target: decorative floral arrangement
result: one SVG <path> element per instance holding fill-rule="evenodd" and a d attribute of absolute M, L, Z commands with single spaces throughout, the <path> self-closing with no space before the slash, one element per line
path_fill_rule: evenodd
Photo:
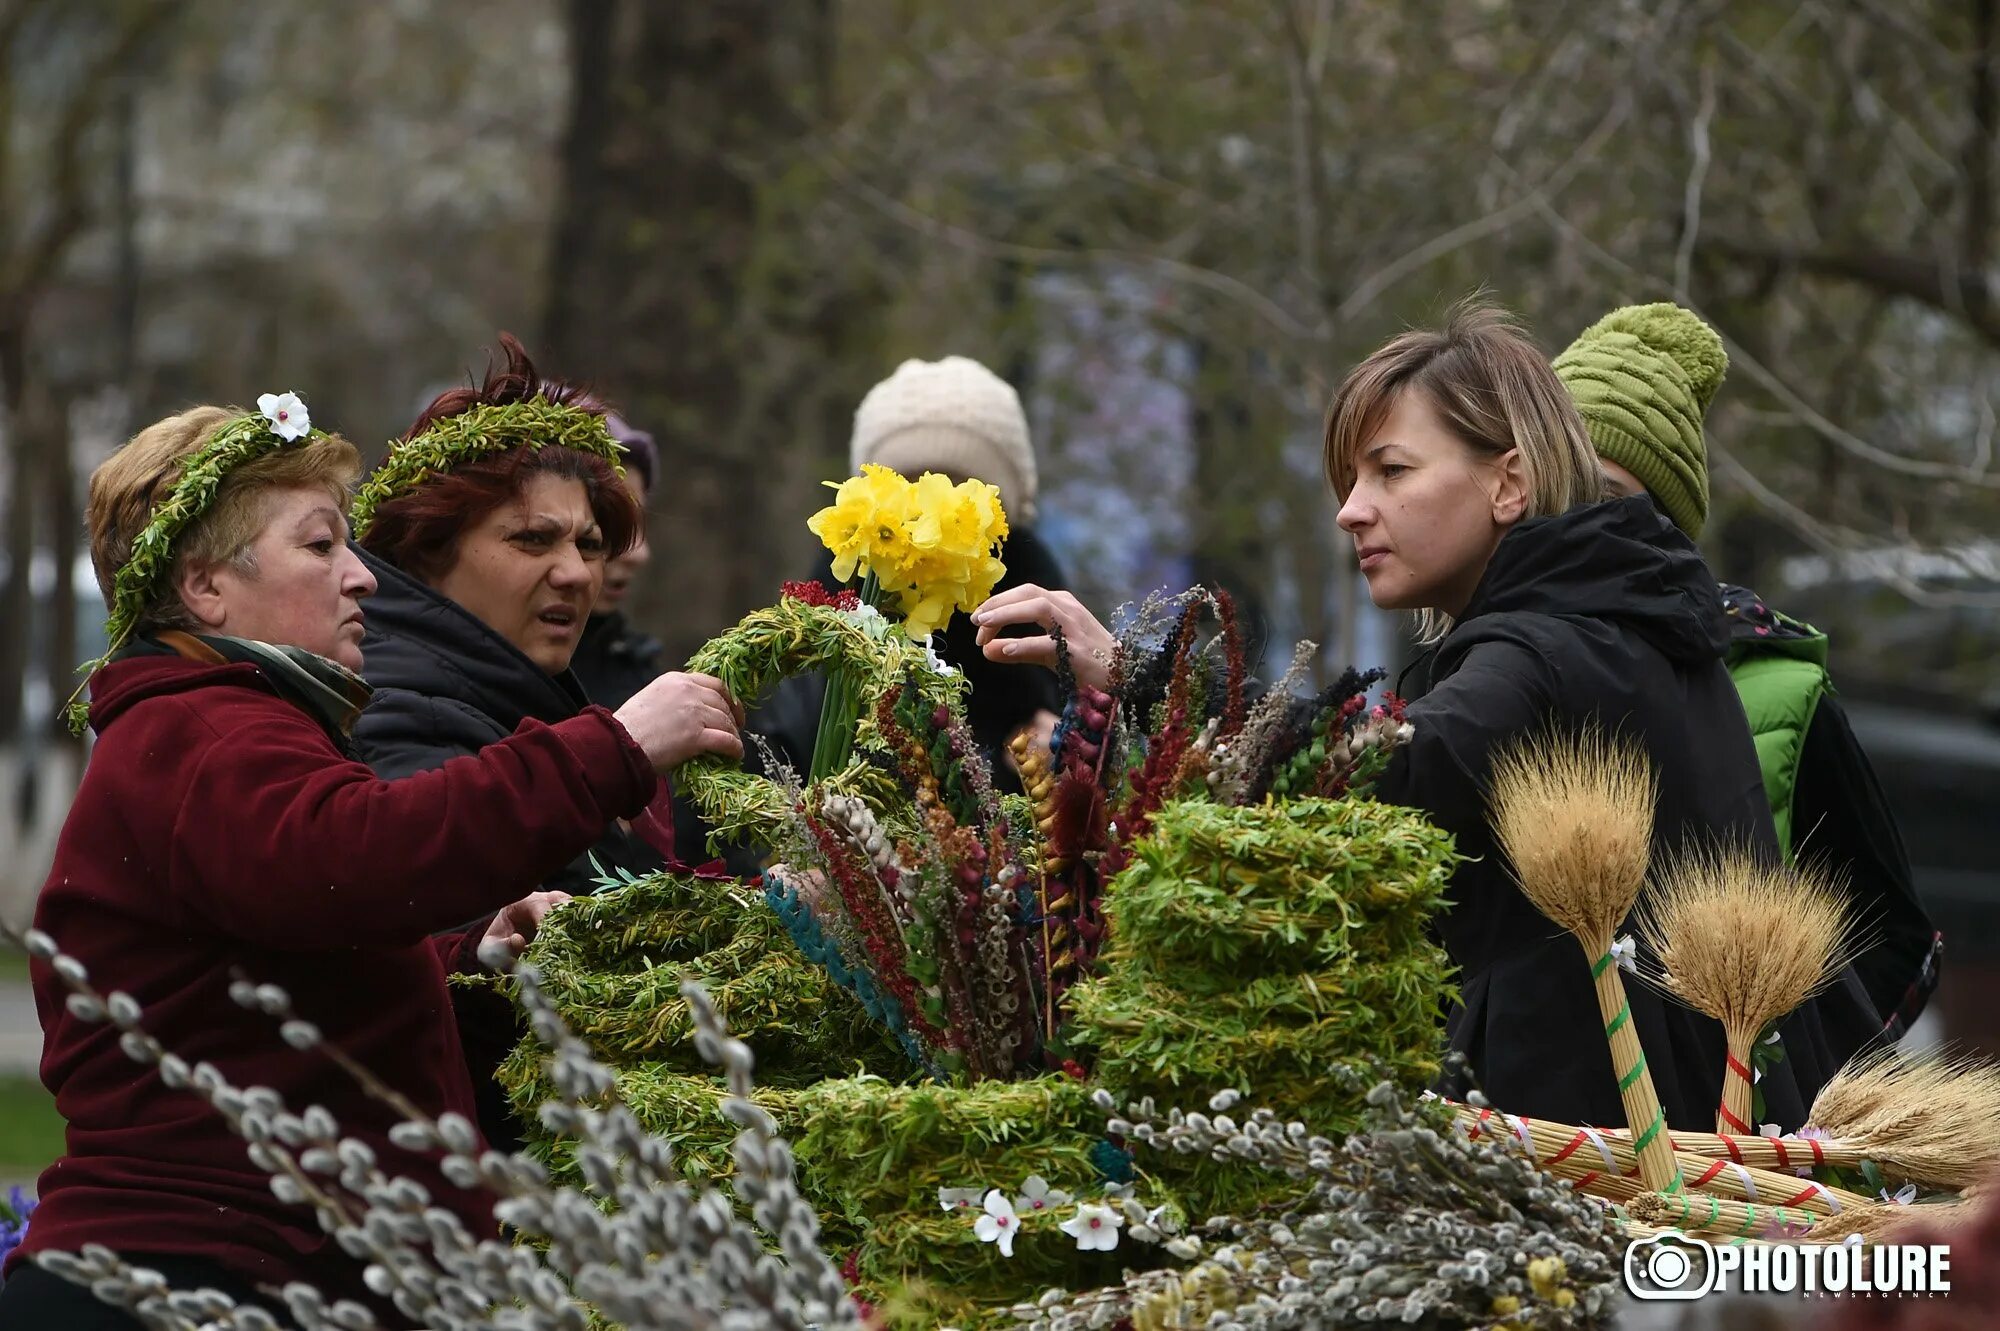
<path fill-rule="evenodd" d="M 1351 673 L 1320 697 L 1302 701 L 1281 688 L 1248 708 L 1232 602 L 1203 593 L 1149 606 L 1134 623 L 1138 635 L 1173 617 L 1163 645 L 1146 652 L 1135 637 L 1122 650 L 1113 691 L 1077 690 L 1049 755 L 1018 751 L 1028 798 L 1003 801 L 960 709 L 958 683 L 887 636 L 855 631 L 866 604 L 847 609 L 790 596 L 702 649 L 690 667 L 719 675 L 741 696 L 755 697 L 781 669 L 835 661 L 849 671 L 865 707 L 852 735 L 858 756 L 838 780 L 788 787 L 762 782 L 754 816 L 700 763 L 681 786 L 714 824 L 747 835 L 777 856 L 762 888 L 802 951 L 849 989 L 930 1076 L 954 1083 L 1086 1069 L 1067 1043 L 1068 995 L 1104 947 L 1103 887 L 1123 869 L 1162 808 L 1179 799 L 1260 803 L 1276 782 L 1303 791 L 1358 793 L 1409 729 L 1396 702 L 1369 710 L 1359 696 L 1372 678 Z M 1219 652 L 1198 649 L 1202 613 L 1215 616 Z"/>
<path fill-rule="evenodd" d="M 1359 1095 L 1324 1089 L 1327 1059 L 1360 1056 L 1409 1081 L 1437 1069 L 1436 1008 L 1449 968 L 1424 931 L 1453 863 L 1449 839 L 1413 813 L 1362 798 L 1409 726 L 1394 698 L 1371 708 L 1361 696 L 1376 677 L 1352 672 L 1316 695 L 1298 696 L 1308 652 L 1269 693 L 1252 700 L 1229 598 L 1201 592 L 1150 601 L 1131 616 L 1106 690 L 1074 690 L 1050 752 L 1016 749 L 1027 794 L 1002 798 L 963 718 L 963 682 L 853 592 L 803 584 L 709 644 L 690 663 L 752 700 L 795 669 L 837 665 L 852 672 L 858 703 L 850 759 L 831 775 L 805 781 L 774 762 L 758 777 L 703 760 L 676 773 L 676 784 L 716 826 L 772 855 L 759 889 L 770 911 L 738 926 L 749 945 L 714 938 L 686 957 L 666 939 L 691 917 L 676 898 L 709 889 L 655 879 L 554 914 L 532 950 L 553 1000 L 617 1062 L 618 1084 L 648 1127 L 676 1135 L 686 1157 L 722 1164 L 713 1077 L 687 1059 L 680 1009 L 647 973 L 655 966 L 697 974 L 727 1000 L 738 958 L 756 957 L 765 981 L 726 1008 L 737 1023 L 779 1019 L 769 1047 L 784 1073 L 758 1100 L 794 1140 L 802 1186 L 888 1324 L 978 1323 L 1035 1281 L 1107 1283 L 1123 1268 L 1189 1261 L 1188 1218 L 1259 1208 L 1300 1190 L 1302 1183 L 1201 1158 L 1155 1158 L 1144 1169 L 1088 1108 L 1093 1085 L 1129 1094 L 1267 1084 L 1324 1130 L 1343 1130 L 1361 1115 Z M 809 1027 L 835 1012 L 818 986 L 839 990 L 845 1007 L 903 1054 L 848 1053 L 865 1071 L 792 1082 Z M 1216 913 L 1224 892 L 1176 891 L 1240 863 L 1246 876 L 1234 916 Z M 521 1060 L 509 1067 L 517 1105 L 527 1109 L 548 1089 Z M 642 939 L 643 963 L 601 954 L 621 938 Z M 542 1147 L 559 1170 L 567 1148 L 553 1139 Z M 796 946 L 773 949 L 774 925 Z"/>
<path fill-rule="evenodd" d="M 807 524 L 833 554 L 833 575 L 843 583 L 860 576 L 859 587 L 840 593 L 854 604 L 836 607 L 867 618 L 877 631 L 887 632 L 890 624 L 878 614 L 890 597 L 904 634 L 922 644 L 958 610 L 969 612 L 988 597 L 1006 569 L 997 553 L 1009 530 L 996 487 L 973 479 L 954 485 L 947 477 L 927 471 L 913 482 L 887 467 L 865 463 L 858 476 L 826 484 L 836 490 L 834 503 L 812 515 Z M 855 727 L 865 709 L 859 666 L 837 662 L 830 666 L 808 776 L 814 783 L 826 778 L 849 761 Z M 824 604 L 824 590 L 806 592 L 803 584 L 787 584 L 787 594 Z M 933 653 L 929 659 L 934 669 L 948 669 Z"/>
<path fill-rule="evenodd" d="M 81 735 L 88 729 L 89 707 L 83 696 L 90 676 L 119 653 L 148 612 L 154 609 L 173 571 L 179 539 L 213 504 L 226 477 L 238 467 L 280 447 L 325 436 L 311 425 L 309 411 L 295 393 L 259 395 L 257 412 L 241 414 L 218 428 L 204 445 L 181 464 L 178 478 L 165 500 L 155 505 L 148 523 L 135 538 L 129 556 L 116 574 L 106 626 L 107 647 L 103 654 L 80 667 L 82 681 L 67 703 L 66 718 L 72 732 Z"/>
<path fill-rule="evenodd" d="M 884 466 L 864 463 L 858 476 L 826 484 L 835 489 L 835 502 L 812 515 L 807 526 L 832 551 L 834 576 L 844 583 L 859 574 L 894 598 L 905 630 L 913 639 L 924 640 L 946 623 L 954 610 L 969 612 L 989 597 L 1005 569 L 997 550 L 1010 532 L 996 486 L 972 479 L 955 484 L 941 474 L 926 472 L 913 481 Z"/>
<path fill-rule="evenodd" d="M 602 415 L 574 406 L 537 397 L 518 402 L 478 405 L 460 413 L 433 421 L 423 432 L 410 439 L 392 443 L 383 462 L 358 489 L 350 511 L 350 526 L 357 540 L 366 535 L 380 506 L 436 476 L 475 459 L 517 448 L 563 447 L 603 457 L 622 476 L 622 453 L 607 431 Z"/>
<path fill-rule="evenodd" d="M 1507 1328 L 1592 1326 L 1607 1323 L 1620 1299 L 1624 1238 L 1597 1204 L 1545 1175 L 1507 1138 L 1470 1141 L 1424 1105 L 1412 1106 L 1393 1080 L 1364 1084 L 1352 1068 L 1336 1067 L 1326 1073 L 1329 1084 L 1360 1092 L 1367 1109 L 1361 1129 L 1341 1143 L 1264 1108 L 1232 1118 L 1241 1097 L 1231 1090 L 1214 1096 L 1206 1113 L 1170 1110 L 1162 1119 L 1149 1099 L 1128 1105 L 1108 1126 L 1151 1152 L 1205 1156 L 1238 1171 L 1253 1169 L 1310 1181 L 1283 1205 L 1250 1216 L 1210 1218 L 1179 1241 L 1195 1259 L 1190 1266 L 1132 1272 L 1106 1287 L 1074 1293 L 1054 1289 L 1013 1309 L 1016 1324 L 1056 1331 L 1109 1326 L 1210 1328 L 1214 1331 L 1272 1331 L 1282 1327 L 1378 1324 Z M 1117 1102 L 1101 1091 L 1096 1104 L 1109 1115 Z"/>

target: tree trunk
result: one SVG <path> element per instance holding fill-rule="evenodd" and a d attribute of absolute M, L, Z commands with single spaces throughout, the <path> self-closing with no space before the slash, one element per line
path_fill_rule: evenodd
<path fill-rule="evenodd" d="M 1245 396 L 1251 371 L 1244 358 L 1204 338 L 1194 348 L 1196 370 L 1191 387 L 1191 432 L 1195 461 L 1191 501 L 1192 568 L 1196 579 L 1212 588 L 1226 588 L 1237 600 L 1249 667 L 1257 670 L 1271 635 L 1270 607 L 1261 593 L 1271 582 L 1275 564 L 1273 540 L 1265 514 L 1268 506 L 1280 502 L 1269 462 L 1274 451 L 1259 439 L 1251 407 Z"/>
<path fill-rule="evenodd" d="M 5 430 L 10 458 L 6 544 L 7 565 L 4 585 L 0 585 L 0 743 L 20 739 L 22 727 L 22 693 L 25 680 L 33 605 L 30 583 L 30 566 L 35 546 L 35 512 L 36 480 L 35 453 L 25 427 L 25 341 L 18 329 L 0 327 L 0 397 L 5 407 Z"/>
<path fill-rule="evenodd" d="M 634 595 L 634 616 L 661 636 L 675 661 L 749 609 L 773 599 L 781 578 L 803 576 L 804 519 L 818 500 L 812 485 L 834 450 L 826 433 L 847 417 L 867 380 L 840 370 L 879 301 L 860 288 L 835 247 L 801 247 L 801 220 L 823 187 L 800 151 L 827 102 L 830 7 L 751 0 L 620 7 L 612 0 L 571 0 L 575 91 L 562 155 L 564 174 L 546 311 L 547 359 L 554 372 L 590 382 L 657 438 L 661 453 L 655 564 Z"/>
<path fill-rule="evenodd" d="M 45 677 L 52 692 L 53 715 L 46 732 L 57 743 L 77 743 L 61 716 L 62 705 L 77 684 L 77 604 L 73 573 L 79 550 L 81 519 L 76 500 L 67 405 L 42 394 L 35 413 L 40 455 L 46 460 L 42 471 L 46 500 L 43 513 L 48 525 L 48 548 L 54 567 L 47 617 Z"/>

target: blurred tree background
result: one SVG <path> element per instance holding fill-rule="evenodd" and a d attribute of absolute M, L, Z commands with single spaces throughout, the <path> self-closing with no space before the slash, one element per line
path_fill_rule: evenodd
<path fill-rule="evenodd" d="M 1706 546 L 1721 572 L 1829 623 L 1842 679 L 2000 708 L 2000 471 L 1993 464 L 2000 344 L 1995 245 L 1996 0 L 1146 0 L 1018 0 L 975 6 L 902 0 L 393 0 L 372 4 L 239 0 L 0 0 L 0 380 L 5 392 L 0 739 L 48 722 L 96 616 L 72 594 L 83 479 L 132 428 L 182 404 L 296 388 L 321 422 L 377 452 L 434 390 L 479 368 L 498 328 L 518 332 L 550 372 L 591 382 L 661 440 L 666 479 L 653 499 L 654 573 L 635 609 L 678 658 L 808 567 L 818 481 L 844 474 L 847 426 L 860 395 L 906 356 L 979 356 L 1024 390 L 1042 456 L 1044 529 L 1100 610 L 1167 582 L 1219 581 L 1253 604 L 1278 664 L 1297 636 L 1325 643 L 1322 670 L 1396 655 L 1396 626 L 1366 609 L 1317 464 L 1320 414 L 1344 370 L 1387 336 L 1478 287 L 1525 316 L 1552 352 L 1613 304 L 1672 298 L 1699 308 L 1728 339 L 1734 365 L 1710 420 L 1717 495 Z"/>

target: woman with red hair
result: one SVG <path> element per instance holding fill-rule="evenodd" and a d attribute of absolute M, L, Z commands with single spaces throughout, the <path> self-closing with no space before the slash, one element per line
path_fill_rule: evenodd
<path fill-rule="evenodd" d="M 433 769 L 511 734 L 528 719 L 550 724 L 583 712 L 589 701 L 569 666 L 604 582 L 606 566 L 640 537 L 641 511 L 618 471 L 619 451 L 605 427 L 603 405 L 573 386 L 542 379 L 517 340 L 502 333 L 503 362 L 477 386 L 444 392 L 427 407 L 357 494 L 352 523 L 363 561 L 379 586 L 368 615 L 364 675 L 374 691 L 353 732 L 358 754 L 381 776 L 393 778 Z M 628 826 L 613 824 L 589 850 L 539 886 L 572 894 L 590 893 L 605 873 L 648 874 L 675 862 L 671 815 L 664 783 L 652 805 Z M 512 1008 L 492 994 L 459 990 L 454 998 L 487 1136 L 503 1146 L 518 1134 L 491 1073 L 517 1036 Z M 654 684 L 699 703 L 721 697 L 721 684 L 705 675 L 669 675 Z"/>

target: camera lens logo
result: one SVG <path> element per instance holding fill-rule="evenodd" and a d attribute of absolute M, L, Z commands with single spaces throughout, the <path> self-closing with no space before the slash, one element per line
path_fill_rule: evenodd
<path fill-rule="evenodd" d="M 1716 1266 L 1711 1245 L 1705 1241 L 1676 1234 L 1664 1234 L 1632 1242 L 1625 1253 L 1624 1276 L 1628 1290 L 1637 1298 L 1645 1300 L 1692 1300 L 1701 1298 L 1712 1290 L 1716 1281 Z"/>

